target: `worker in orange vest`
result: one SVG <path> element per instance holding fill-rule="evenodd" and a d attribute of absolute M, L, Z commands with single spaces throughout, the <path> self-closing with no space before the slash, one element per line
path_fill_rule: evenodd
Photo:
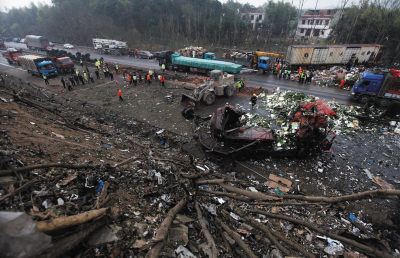
<path fill-rule="evenodd" d="M 150 74 L 147 74 L 147 82 L 150 86 L 151 81 L 151 78 Z"/>
<path fill-rule="evenodd" d="M 165 80 L 164 76 L 161 76 L 160 79 L 161 84 L 164 88 L 165 87 L 165 83 L 164 85 Z"/>
<path fill-rule="evenodd" d="M 132 85 L 132 78 L 130 74 L 128 74 L 127 77 L 129 84 L 130 85 Z"/>
<path fill-rule="evenodd" d="M 121 90 L 118 90 L 118 94 L 120 102 L 121 101 L 123 101 L 122 94 Z"/>

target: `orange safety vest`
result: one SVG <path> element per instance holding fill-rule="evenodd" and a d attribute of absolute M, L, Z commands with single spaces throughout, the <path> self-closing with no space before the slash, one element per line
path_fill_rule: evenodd
<path fill-rule="evenodd" d="M 128 81 L 131 81 L 131 76 L 129 74 L 127 77 Z"/>
<path fill-rule="evenodd" d="M 118 90 L 118 96 L 120 96 L 121 98 L 122 94 L 121 90 Z"/>
<path fill-rule="evenodd" d="M 164 78 L 165 77 L 161 76 L 160 81 L 163 82 L 164 82 Z"/>
<path fill-rule="evenodd" d="M 150 80 L 151 78 L 149 74 L 147 76 L 147 80 Z"/>

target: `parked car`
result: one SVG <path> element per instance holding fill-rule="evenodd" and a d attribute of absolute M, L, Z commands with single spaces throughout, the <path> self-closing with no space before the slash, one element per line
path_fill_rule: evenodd
<path fill-rule="evenodd" d="M 74 49 L 74 46 L 70 44 L 65 44 L 62 46 L 66 49 Z"/>
<path fill-rule="evenodd" d="M 49 46 L 54 47 L 56 45 L 52 42 L 49 42 Z"/>
<path fill-rule="evenodd" d="M 19 38 L 14 38 L 13 41 L 15 43 L 19 43 L 21 39 Z"/>
<path fill-rule="evenodd" d="M 153 55 L 148 51 L 138 51 L 138 57 L 141 58 L 152 59 L 153 57 Z"/>

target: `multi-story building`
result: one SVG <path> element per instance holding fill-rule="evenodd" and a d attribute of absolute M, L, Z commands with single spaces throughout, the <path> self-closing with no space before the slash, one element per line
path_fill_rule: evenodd
<path fill-rule="evenodd" d="M 243 9 L 238 9 L 238 14 L 239 12 L 243 20 L 250 19 L 250 21 L 253 26 L 253 31 L 255 28 L 259 28 L 261 27 L 263 22 L 265 19 L 265 10 L 261 8 L 241 8 Z"/>
<path fill-rule="evenodd" d="M 309 10 L 305 12 L 299 17 L 296 35 L 297 38 L 306 37 L 312 37 L 327 38 L 332 29 L 333 26 L 338 23 L 341 15 L 341 10 L 333 9 L 328 9 L 326 10 Z"/>

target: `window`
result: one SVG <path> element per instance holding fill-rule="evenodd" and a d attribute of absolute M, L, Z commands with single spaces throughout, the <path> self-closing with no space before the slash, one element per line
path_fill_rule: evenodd
<path fill-rule="evenodd" d="M 371 86 L 373 87 L 377 85 L 377 82 L 375 81 L 373 82 L 372 82 Z"/>
<path fill-rule="evenodd" d="M 304 29 L 300 29 L 300 33 L 304 33 Z"/>
<path fill-rule="evenodd" d="M 251 15 L 251 20 L 254 20 L 254 15 Z"/>
<path fill-rule="evenodd" d="M 303 26 L 306 22 L 306 20 L 302 20 L 302 21 Z"/>
<path fill-rule="evenodd" d="M 370 83 L 370 81 L 363 81 L 363 83 L 359 86 L 361 87 L 365 87 L 369 85 Z"/>
<path fill-rule="evenodd" d="M 329 24 L 329 20 L 325 20 L 325 24 L 328 25 Z"/>
<path fill-rule="evenodd" d="M 261 20 L 263 19 L 263 15 L 259 15 L 258 19 Z"/>
<path fill-rule="evenodd" d="M 316 25 L 319 25 L 319 20 L 316 20 Z"/>

